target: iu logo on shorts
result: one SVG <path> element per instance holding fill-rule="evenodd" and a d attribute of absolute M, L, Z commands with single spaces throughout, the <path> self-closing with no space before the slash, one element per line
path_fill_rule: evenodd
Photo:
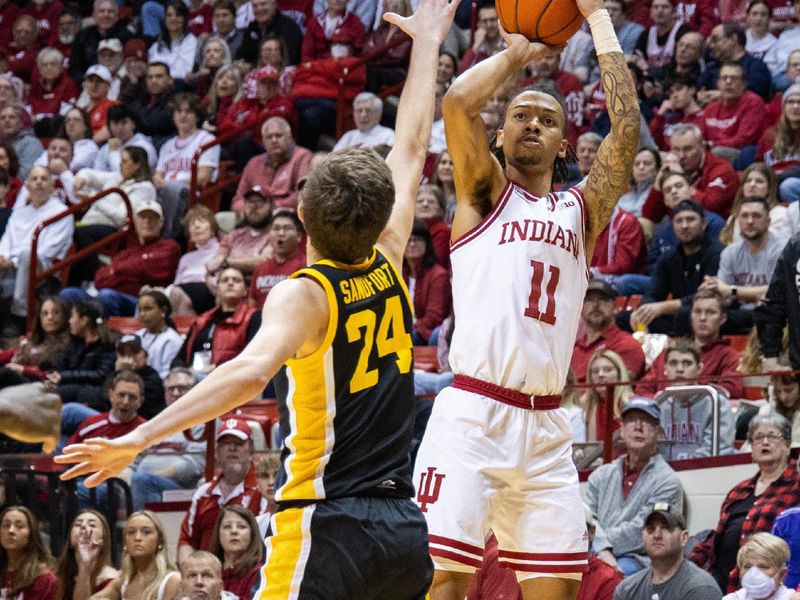
<path fill-rule="evenodd" d="M 419 483 L 417 500 L 423 513 L 427 512 L 427 505 L 435 503 L 438 499 L 440 492 L 442 482 L 446 475 L 444 474 L 435 473 L 436 467 L 428 467 L 427 472 L 420 473 L 420 483 Z"/>

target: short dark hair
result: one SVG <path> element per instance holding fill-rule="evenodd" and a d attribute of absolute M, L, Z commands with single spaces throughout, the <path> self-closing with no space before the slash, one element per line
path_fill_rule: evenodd
<path fill-rule="evenodd" d="M 719 69 L 718 78 L 723 68 L 735 68 L 740 70 L 744 79 L 746 79 L 745 75 L 746 75 L 745 69 L 743 65 L 738 62 L 734 61 L 724 61 L 719 65 Z"/>
<path fill-rule="evenodd" d="M 133 371 L 125 369 L 127 370 L 122 370 L 115 373 L 112 378 L 108 390 L 113 390 L 119 382 L 135 383 L 139 388 L 140 394 L 144 399 L 144 392 L 145 388 L 143 379 Z"/>
<path fill-rule="evenodd" d="M 726 38 L 734 37 L 739 45 L 743 47 L 746 45 L 746 35 L 744 30 L 735 22 L 728 21 L 723 23 L 722 22 L 723 34 Z"/>
<path fill-rule="evenodd" d="M 696 213 L 703 219 L 706 217 L 704 208 L 700 203 L 692 199 L 684 199 L 679 201 L 672 211 L 673 218 L 681 212 L 688 211 Z"/>
<path fill-rule="evenodd" d="M 395 191 L 391 172 L 385 162 L 374 150 L 365 148 L 350 148 L 333 152 L 311 173 L 301 193 L 305 225 L 313 245 L 324 257 L 350 264 L 371 255 L 373 246 L 389 220 L 394 203 Z"/>
<path fill-rule="evenodd" d="M 119 122 L 127 119 L 131 119 L 135 125 L 136 121 L 134 115 L 126 104 L 115 104 L 108 109 L 107 114 L 107 121 L 110 125 L 111 122 Z"/>
<path fill-rule="evenodd" d="M 750 14 L 749 13 L 753 7 L 760 4 L 765 6 L 768 11 L 768 15 L 771 19 L 773 12 L 771 5 L 765 0 L 752 0 L 748 3 L 746 13 Z"/>
<path fill-rule="evenodd" d="M 769 199 L 755 196 L 747 196 L 743 197 L 740 203 L 740 206 L 746 203 L 756 203 L 762 206 L 768 215 L 770 211 Z"/>
<path fill-rule="evenodd" d="M 300 234 L 304 232 L 303 224 L 299 217 L 294 210 L 288 210 L 284 209 L 273 213 L 270 219 L 269 225 L 272 226 L 276 219 L 281 218 L 286 218 L 291 220 Z"/>
<path fill-rule="evenodd" d="M 236 9 L 234 4 L 229 0 L 217 0 L 213 5 L 214 11 L 219 10 L 227 10 L 235 16 L 236 14 Z"/>
<path fill-rule="evenodd" d="M 665 92 L 669 92 L 674 87 L 681 86 L 694 88 L 696 90 L 699 86 L 696 77 L 689 74 L 681 73 L 673 73 L 665 83 Z"/>
<path fill-rule="evenodd" d="M 671 341 L 668 346 L 665 352 L 665 363 L 669 358 L 670 353 L 677 352 L 687 354 L 691 354 L 695 359 L 698 364 L 701 362 L 701 352 L 699 347 L 693 340 L 686 338 L 680 338 Z"/>
<path fill-rule="evenodd" d="M 166 71 L 168 76 L 171 77 L 171 75 L 169 65 L 162 61 L 153 61 L 148 63 L 146 67 L 146 68 L 155 67 L 163 68 Z"/>

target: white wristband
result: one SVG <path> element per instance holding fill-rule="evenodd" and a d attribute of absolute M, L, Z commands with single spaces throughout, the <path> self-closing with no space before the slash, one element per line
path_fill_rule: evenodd
<path fill-rule="evenodd" d="M 591 31 L 597 55 L 615 52 L 623 53 L 608 12 L 606 9 L 597 9 L 590 14 L 586 19 L 589 24 Z"/>

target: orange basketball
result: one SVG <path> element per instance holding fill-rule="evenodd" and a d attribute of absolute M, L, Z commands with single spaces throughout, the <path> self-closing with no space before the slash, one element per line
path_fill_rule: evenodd
<path fill-rule="evenodd" d="M 509 32 L 522 34 L 530 40 L 540 42 L 549 45 L 559 45 L 565 43 L 581 26 L 584 19 L 577 6 L 575 0 L 496 0 L 496 8 L 498 16 L 505 30 Z"/>

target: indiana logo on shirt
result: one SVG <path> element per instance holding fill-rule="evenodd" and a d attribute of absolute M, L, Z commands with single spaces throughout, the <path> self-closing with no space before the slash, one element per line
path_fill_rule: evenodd
<path fill-rule="evenodd" d="M 442 483 L 446 476 L 446 474 L 436 473 L 436 467 L 428 467 L 427 471 L 420 474 L 420 483 L 418 489 L 417 501 L 419 504 L 421 512 L 426 513 L 428 504 L 434 504 L 438 499 L 440 492 Z"/>

